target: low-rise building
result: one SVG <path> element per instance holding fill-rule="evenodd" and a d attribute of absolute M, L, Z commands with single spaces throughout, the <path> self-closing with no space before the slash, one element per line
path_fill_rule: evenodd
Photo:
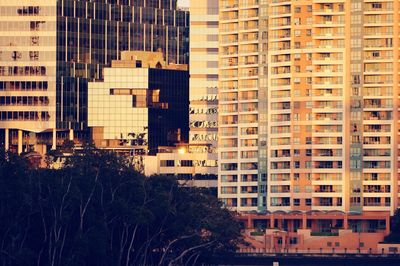
<path fill-rule="evenodd" d="M 129 51 L 121 53 L 121 60 L 112 61 L 112 67 L 104 69 L 104 81 L 89 82 L 88 103 L 88 123 L 92 133 L 92 138 L 97 148 L 111 149 L 129 154 L 133 156 L 140 155 L 155 154 L 159 146 L 165 146 L 172 145 L 178 142 L 188 140 L 189 123 L 188 112 L 189 101 L 188 100 L 189 76 L 186 65 L 167 65 L 161 52 L 154 52 Z"/>
<path fill-rule="evenodd" d="M 282 211 L 275 211 L 262 214 L 250 213 L 241 213 L 237 218 L 242 224 L 244 228 L 243 234 L 245 239 L 249 244 L 241 248 L 241 252 L 292 253 L 337 253 L 341 254 L 362 253 L 381 254 L 386 247 L 387 251 L 391 246 L 381 246 L 384 239 L 390 232 L 390 216 L 388 212 L 384 214 L 379 211 L 374 211 L 359 213 L 346 213 L 339 211 L 311 211 L 307 212 L 295 211 L 288 212 Z"/>
<path fill-rule="evenodd" d="M 170 176 L 174 176 L 178 179 L 180 184 L 190 186 L 200 187 L 217 188 L 217 175 L 213 173 L 213 169 L 216 167 L 214 160 L 205 160 L 201 153 L 196 153 L 196 145 L 180 144 L 173 147 L 160 147 L 156 155 L 149 155 L 144 158 L 144 172 L 147 176 L 155 174 L 160 174 Z"/>

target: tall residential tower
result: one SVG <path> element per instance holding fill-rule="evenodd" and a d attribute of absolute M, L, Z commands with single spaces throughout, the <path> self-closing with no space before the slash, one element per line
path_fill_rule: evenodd
<path fill-rule="evenodd" d="M 226 204 L 241 210 L 259 210 L 262 204 L 256 200 L 266 196 L 266 208 L 270 211 L 309 211 L 313 210 L 353 212 L 386 211 L 393 214 L 398 204 L 398 149 L 399 45 L 399 1 L 280 1 L 220 0 L 220 132 L 220 178 L 219 195 Z M 263 186 L 263 163 L 267 163 L 267 188 Z M 266 143 L 260 134 L 266 121 L 268 137 Z M 267 104 L 267 110 L 260 110 L 260 104 Z M 268 161 L 260 155 L 266 151 Z"/>
<path fill-rule="evenodd" d="M 225 0 L 220 2 L 220 17 L 219 82 L 219 143 L 218 147 L 219 161 L 219 196 L 226 205 L 241 211 L 258 210 L 265 209 L 266 203 L 265 185 L 266 177 L 266 146 L 267 142 L 266 135 L 266 86 L 265 49 L 267 40 L 264 29 L 266 21 L 261 19 L 264 14 L 260 13 L 261 7 L 258 0 L 241 1 Z"/>

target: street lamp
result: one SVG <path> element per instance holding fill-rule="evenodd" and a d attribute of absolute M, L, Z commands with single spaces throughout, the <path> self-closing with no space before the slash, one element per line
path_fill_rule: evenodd
<path fill-rule="evenodd" d="M 182 155 L 186 153 L 186 149 L 183 147 L 178 149 L 178 153 Z"/>

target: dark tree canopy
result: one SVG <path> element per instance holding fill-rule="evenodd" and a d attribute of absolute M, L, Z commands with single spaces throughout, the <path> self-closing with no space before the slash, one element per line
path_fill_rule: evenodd
<path fill-rule="evenodd" d="M 174 177 L 154 176 L 148 178 L 134 171 L 125 160 L 111 153 L 88 147 L 67 159 L 62 169 L 30 169 L 27 163 L 18 156 L 2 151 L 0 156 L 0 265 L 108 265 L 193 265 L 202 256 L 220 252 L 234 251 L 240 239 L 240 229 L 231 212 L 222 208 L 220 202 L 212 195 L 201 189 L 180 187 Z"/>
<path fill-rule="evenodd" d="M 391 218 L 391 227 L 390 225 L 391 231 L 389 235 L 385 237 L 385 242 L 390 243 L 400 243 L 400 209 L 397 209 L 394 214 Z"/>

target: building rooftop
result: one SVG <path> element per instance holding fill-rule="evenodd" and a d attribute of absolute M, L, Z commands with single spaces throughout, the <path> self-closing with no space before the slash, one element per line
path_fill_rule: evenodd
<path fill-rule="evenodd" d="M 151 68 L 166 69 L 188 71 L 188 64 L 167 64 L 164 59 L 163 53 L 161 52 L 134 51 L 122 51 L 121 54 L 121 60 L 112 60 L 112 67 L 121 68 Z"/>

